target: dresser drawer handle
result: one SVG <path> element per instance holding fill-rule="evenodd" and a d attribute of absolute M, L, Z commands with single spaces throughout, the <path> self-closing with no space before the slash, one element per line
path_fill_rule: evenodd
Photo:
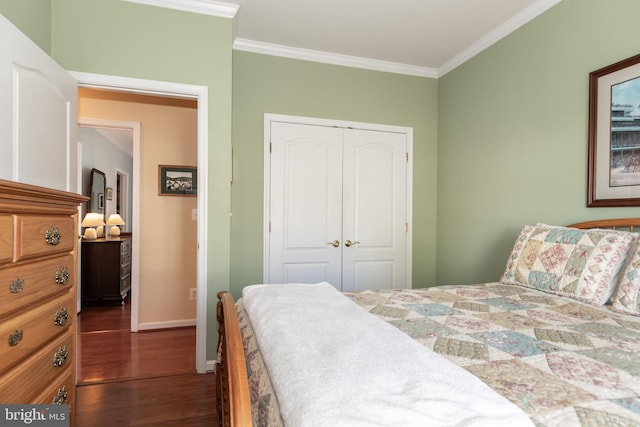
<path fill-rule="evenodd" d="M 55 278 L 56 283 L 62 285 L 66 285 L 68 282 L 70 278 L 70 274 L 68 268 L 64 266 L 61 266 L 56 272 L 56 280 Z"/>
<path fill-rule="evenodd" d="M 24 279 L 18 278 L 15 280 L 10 282 L 10 292 L 16 294 L 22 292 L 24 288 Z"/>
<path fill-rule="evenodd" d="M 17 346 L 21 341 L 23 337 L 23 331 L 21 330 L 16 330 L 14 333 L 9 336 L 8 340 L 9 346 L 14 347 L 12 346 Z"/>
<path fill-rule="evenodd" d="M 66 401 L 68 393 L 66 389 L 66 386 L 64 386 L 58 390 L 56 394 L 52 400 L 52 404 L 56 404 L 56 405 L 60 404 L 64 404 Z"/>
<path fill-rule="evenodd" d="M 67 359 L 68 353 L 66 345 L 64 346 L 59 348 L 55 353 L 53 357 L 53 363 L 54 367 L 61 367 L 65 365 Z"/>
<path fill-rule="evenodd" d="M 69 316 L 67 307 L 62 307 L 55 313 L 54 318 L 54 324 L 57 326 L 64 326 L 67 322 Z"/>
<path fill-rule="evenodd" d="M 51 244 L 49 245 L 55 246 L 59 244 L 61 240 L 61 235 L 60 230 L 58 227 L 51 225 L 45 232 L 45 237 L 46 243 Z"/>

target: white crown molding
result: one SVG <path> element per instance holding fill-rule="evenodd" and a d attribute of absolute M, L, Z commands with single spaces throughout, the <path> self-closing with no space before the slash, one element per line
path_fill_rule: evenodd
<path fill-rule="evenodd" d="M 535 2 L 513 17 L 487 34 L 476 42 L 441 66 L 438 70 L 438 76 L 439 78 L 460 65 L 487 48 L 516 30 L 557 4 L 563 0 L 540 0 Z"/>
<path fill-rule="evenodd" d="M 123 1 L 161 7 L 177 10 L 202 14 L 226 18 L 234 18 L 238 11 L 240 5 L 211 0 L 121 0 Z"/>
<path fill-rule="evenodd" d="M 303 60 L 358 68 L 424 77 L 437 78 L 437 69 L 416 66 L 392 62 L 352 56 L 292 47 L 238 38 L 233 42 L 233 49 L 237 50 Z"/>

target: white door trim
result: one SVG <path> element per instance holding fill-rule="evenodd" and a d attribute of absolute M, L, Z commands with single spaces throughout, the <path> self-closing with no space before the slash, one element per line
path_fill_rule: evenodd
<path fill-rule="evenodd" d="M 163 96 L 184 97 L 197 100 L 198 181 L 197 216 L 202 219 L 207 218 L 208 194 L 207 188 L 208 174 L 208 87 L 195 85 L 88 73 L 74 72 L 69 72 L 78 82 L 78 87 L 84 87 L 113 90 L 124 92 Z M 207 369 L 206 351 L 207 287 L 207 220 L 198 220 L 197 225 L 197 235 L 198 243 L 197 266 L 196 339 L 196 367 L 198 373 L 205 373 Z M 139 184 L 140 180 L 140 166 L 135 159 L 140 159 L 140 153 L 135 151 L 134 146 L 133 207 L 134 216 L 140 212 Z M 132 238 L 133 247 L 132 256 L 132 268 L 136 268 L 139 258 L 139 233 L 133 233 Z M 133 230 L 139 229 L 139 217 L 133 220 Z M 139 292 L 132 292 L 132 300 L 138 297 Z M 136 331 L 138 326 L 136 319 Z"/>
<path fill-rule="evenodd" d="M 269 246 L 270 200 L 271 196 L 270 191 L 270 139 L 272 122 L 282 122 L 311 125 L 348 128 L 377 131 L 393 132 L 405 134 L 407 139 L 407 177 L 406 188 L 407 194 L 406 209 L 407 215 L 406 262 L 405 266 L 406 270 L 407 288 L 412 288 L 412 212 L 413 190 L 413 128 L 408 127 L 348 121 L 298 116 L 264 113 L 264 174 L 263 181 L 264 185 L 263 216 L 263 283 L 268 282 L 270 261 Z"/>

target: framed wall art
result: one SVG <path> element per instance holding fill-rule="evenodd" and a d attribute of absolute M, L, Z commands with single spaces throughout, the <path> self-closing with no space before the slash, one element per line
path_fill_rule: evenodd
<path fill-rule="evenodd" d="M 588 173 L 587 207 L 640 206 L 640 54 L 589 73 Z"/>
<path fill-rule="evenodd" d="M 169 195 L 178 196 L 197 196 L 197 167 L 185 166 L 163 165 L 159 165 L 159 195 L 165 196 Z"/>

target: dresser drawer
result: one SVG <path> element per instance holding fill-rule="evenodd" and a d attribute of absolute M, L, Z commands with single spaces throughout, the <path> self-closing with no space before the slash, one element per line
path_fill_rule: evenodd
<path fill-rule="evenodd" d="M 68 331 L 67 333 L 47 345 L 13 369 L 5 374 L 1 379 L 3 385 L 0 389 L 0 402 L 7 403 L 32 403 L 42 392 L 42 384 L 54 384 L 58 378 L 67 373 L 68 367 L 73 366 L 72 359 L 74 355 L 72 332 Z"/>
<path fill-rule="evenodd" d="M 18 239 L 16 243 L 16 261 L 39 256 L 72 251 L 75 247 L 75 243 L 78 237 L 77 225 L 72 216 L 52 215 L 47 216 L 43 215 L 19 215 L 17 218 L 18 228 Z"/>
<path fill-rule="evenodd" d="M 131 250 L 131 239 L 129 238 L 122 240 L 120 248 L 121 254 L 129 254 L 130 256 Z"/>
<path fill-rule="evenodd" d="M 75 307 L 73 303 L 73 295 L 70 291 L 60 297 L 37 306 L 31 310 L 4 321 L 0 325 L 0 372 L 3 372 L 34 352 L 54 337 L 68 330 L 75 316 Z M 57 319 L 57 314 L 64 310 L 71 314 L 66 319 Z M 61 324 L 56 325 L 56 321 Z"/>
<path fill-rule="evenodd" d="M 14 238 L 14 216 L 12 215 L 0 214 L 0 265 L 8 263 L 13 260 Z"/>
<path fill-rule="evenodd" d="M 131 276 L 129 275 L 120 279 L 120 294 L 123 295 L 127 293 L 128 293 L 131 288 Z"/>
<path fill-rule="evenodd" d="M 74 277 L 76 273 L 73 254 L 69 254 L 61 257 L 0 269 L 0 318 L 31 305 L 37 301 L 68 290 L 73 282 L 75 283 Z"/>
<path fill-rule="evenodd" d="M 73 420 L 73 397 L 75 394 L 75 380 L 70 367 L 68 367 L 61 377 L 52 383 L 47 385 L 41 393 L 33 401 L 34 404 L 70 404 L 71 417 Z"/>

